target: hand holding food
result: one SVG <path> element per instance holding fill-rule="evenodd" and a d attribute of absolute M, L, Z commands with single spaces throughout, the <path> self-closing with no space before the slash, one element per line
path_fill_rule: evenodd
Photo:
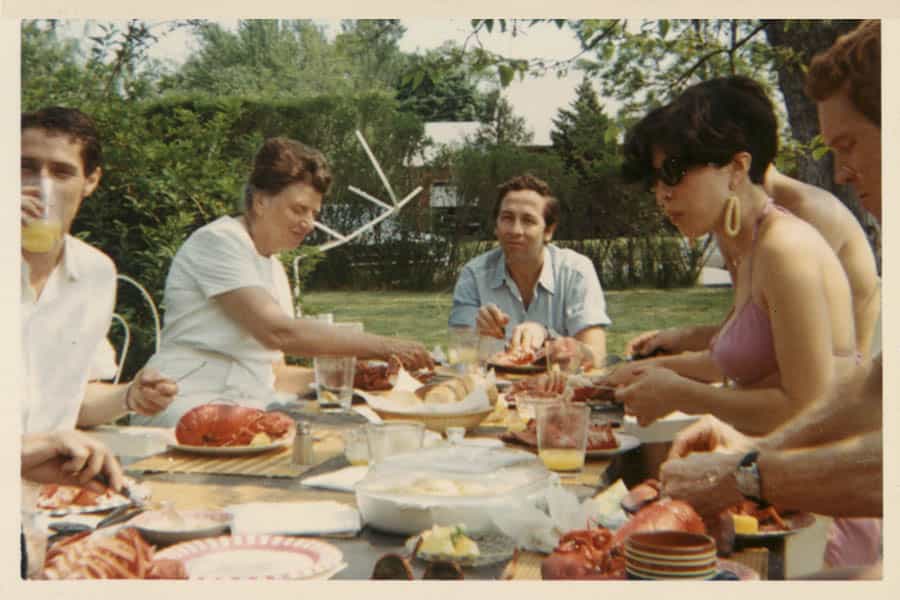
<path fill-rule="evenodd" d="M 664 330 L 656 330 L 645 332 L 628 341 L 625 347 L 625 354 L 637 360 L 663 354 L 669 354 L 674 352 L 678 347 L 680 334 L 678 329 L 666 329 Z"/>
<path fill-rule="evenodd" d="M 673 394 L 677 394 L 678 384 L 682 378 L 673 371 L 660 367 L 650 367 L 645 370 L 636 373 L 636 378 L 633 383 L 615 391 L 615 399 L 624 404 L 626 409 L 626 413 L 636 417 L 640 426 L 645 427 L 672 412 L 672 408 L 667 400 Z"/>
<path fill-rule="evenodd" d="M 46 433 L 27 434 L 23 436 L 21 474 L 23 478 L 40 483 L 54 483 L 86 486 L 98 494 L 106 491 L 106 486 L 92 480 L 102 473 L 106 476 L 112 489 L 121 490 L 124 480 L 122 469 L 112 452 L 102 443 L 79 431 L 72 430 Z"/>
<path fill-rule="evenodd" d="M 515 327 L 510 338 L 509 347 L 514 350 L 521 348 L 527 350 L 535 350 L 543 347 L 544 343 L 547 338 L 548 332 L 545 326 L 536 322 L 527 321 L 520 324 Z"/>
<path fill-rule="evenodd" d="M 178 391 L 177 383 L 173 380 L 164 376 L 155 369 L 147 368 L 138 373 L 132 383 L 126 391 L 126 405 L 139 414 L 149 416 L 164 410 L 173 402 Z"/>
<path fill-rule="evenodd" d="M 496 304 L 487 304 L 479 309 L 476 319 L 476 327 L 479 335 L 501 339 L 505 339 L 505 328 L 509 321 L 509 316 L 502 312 Z"/>
<path fill-rule="evenodd" d="M 741 503 L 745 498 L 738 490 L 734 474 L 743 457 L 743 452 L 709 452 L 691 454 L 685 458 L 669 460 L 661 465 L 660 472 L 663 492 L 670 497 L 682 499 L 688 502 L 702 515 L 711 515 L 719 513 L 728 507 Z"/>
<path fill-rule="evenodd" d="M 575 371 L 579 368 L 586 369 L 592 369 L 596 364 L 596 360 L 592 349 L 587 345 L 572 337 L 563 337 L 548 341 L 546 350 L 550 364 L 558 364 L 562 366 L 562 370 L 571 372 Z"/>
<path fill-rule="evenodd" d="M 415 371 L 424 368 L 434 369 L 434 359 L 422 343 L 407 340 L 391 338 L 387 338 L 388 342 L 387 345 L 388 349 L 383 358 L 388 361 L 392 356 L 396 356 L 408 371 Z"/>
<path fill-rule="evenodd" d="M 676 436 L 669 452 L 668 459 L 683 458 L 694 452 L 707 452 L 716 450 L 747 451 L 753 446 L 753 439 L 743 434 L 724 422 L 710 415 L 705 415 L 697 421 L 681 431 Z"/>

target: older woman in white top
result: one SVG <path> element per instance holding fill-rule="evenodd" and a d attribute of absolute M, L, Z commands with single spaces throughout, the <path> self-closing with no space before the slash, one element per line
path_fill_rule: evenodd
<path fill-rule="evenodd" d="M 396 354 L 409 369 L 430 365 L 431 359 L 424 346 L 415 342 L 355 332 L 313 320 L 295 319 L 287 277 L 276 253 L 296 248 L 311 231 L 332 178 L 326 161 L 319 152 L 291 139 L 267 139 L 258 153 L 245 195 L 245 213 L 238 218 L 224 216 L 194 232 L 176 253 L 165 284 L 165 318 L 160 352 L 149 360 L 152 365 L 179 381 L 179 395 L 165 412 L 155 416 L 135 419 L 140 424 L 171 426 L 190 408 L 219 397 L 261 407 L 272 400 L 274 390 L 298 392 L 310 381 L 309 370 L 285 365 L 284 354 L 299 356 L 327 355 L 385 359 Z"/>

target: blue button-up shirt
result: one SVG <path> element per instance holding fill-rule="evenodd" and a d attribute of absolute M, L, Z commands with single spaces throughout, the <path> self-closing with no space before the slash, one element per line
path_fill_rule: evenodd
<path fill-rule="evenodd" d="M 573 336 L 585 328 L 612 324 L 606 312 L 605 299 L 596 272 L 590 259 L 574 251 L 547 244 L 544 249 L 543 267 L 530 304 L 526 310 L 520 291 L 511 275 L 507 272 L 503 250 L 498 247 L 474 258 L 465 265 L 456 283 L 449 321 L 449 326 L 474 326 L 479 308 L 492 302 L 511 318 L 506 330 L 507 339 L 518 324 L 528 321 L 538 322 L 549 328 L 556 335 Z"/>

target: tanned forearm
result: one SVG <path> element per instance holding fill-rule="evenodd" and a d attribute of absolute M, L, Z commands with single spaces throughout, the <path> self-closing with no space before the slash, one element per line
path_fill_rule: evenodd
<path fill-rule="evenodd" d="M 834 386 L 825 397 L 815 402 L 760 442 L 766 447 L 776 449 L 796 448 L 826 443 L 882 429 L 882 362 L 880 354 L 869 365 L 860 368 L 849 381 Z"/>
<path fill-rule="evenodd" d="M 700 382 L 683 379 L 672 392 L 673 408 L 689 414 L 699 415 L 710 414 L 727 423 L 746 435 L 767 435 L 796 414 L 797 410 L 791 408 L 797 405 L 780 388 L 730 389 L 713 387 Z"/>
<path fill-rule="evenodd" d="M 662 356 L 644 360 L 639 363 L 667 368 L 682 376 L 696 381 L 707 382 L 721 381 L 722 375 L 712 360 L 708 351 L 688 352 L 672 356 Z"/>
<path fill-rule="evenodd" d="M 686 352 L 690 351 L 699 352 L 708 349 L 711 339 L 719 331 L 719 325 L 700 325 L 681 328 L 678 330 L 677 347 L 672 349 L 674 352 Z"/>
<path fill-rule="evenodd" d="M 78 417 L 77 426 L 82 427 L 89 427 L 111 422 L 124 415 L 128 412 L 125 401 L 130 384 L 110 384 L 93 382 L 88 384 Z"/>
<path fill-rule="evenodd" d="M 881 517 L 883 512 L 882 435 L 880 430 L 827 445 L 789 450 L 762 450 L 758 460 L 763 499 L 783 510 L 799 510 L 844 517 Z"/>

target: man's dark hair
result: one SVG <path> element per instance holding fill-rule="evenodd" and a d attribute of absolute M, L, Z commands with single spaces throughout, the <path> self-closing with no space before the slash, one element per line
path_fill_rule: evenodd
<path fill-rule="evenodd" d="M 67 136 L 70 140 L 81 144 L 81 158 L 85 175 L 90 175 L 101 165 L 102 157 L 102 150 L 96 125 L 93 119 L 78 109 L 55 106 L 40 109 L 36 111 L 23 113 L 21 117 L 21 131 L 34 128 L 43 129 L 50 133 Z"/>
<path fill-rule="evenodd" d="M 493 210 L 493 216 L 494 222 L 498 218 L 503 199 L 509 193 L 513 191 L 530 190 L 534 191 L 545 199 L 543 215 L 546 226 L 555 225 L 559 220 L 559 200 L 553 195 L 548 183 L 530 174 L 526 173 L 512 178 L 498 186 L 498 191 Z"/>

